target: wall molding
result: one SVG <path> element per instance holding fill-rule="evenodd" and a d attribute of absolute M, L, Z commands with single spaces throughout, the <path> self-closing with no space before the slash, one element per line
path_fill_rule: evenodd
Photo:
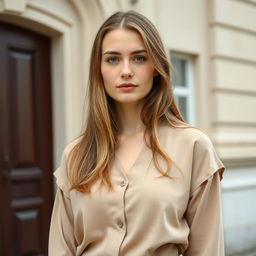
<path fill-rule="evenodd" d="M 216 87 L 212 87 L 211 91 L 215 93 L 231 94 L 236 95 L 242 96 L 255 97 L 256 95 L 256 91 L 248 90 L 244 90 L 240 89 L 228 88 L 220 87 L 214 86 Z"/>
<path fill-rule="evenodd" d="M 216 28 L 216 27 L 219 28 L 223 28 L 225 29 L 234 31 L 248 35 L 256 36 L 256 31 L 254 30 L 244 28 L 229 24 L 221 22 L 210 22 L 209 24 L 211 29 Z"/>
<path fill-rule="evenodd" d="M 249 65 L 256 66 L 256 61 L 252 60 L 248 60 L 240 58 L 234 57 L 218 54 L 213 54 L 209 57 L 213 60 L 217 60 L 219 59 L 227 61 L 240 63 Z"/>
<path fill-rule="evenodd" d="M 25 11 L 27 3 L 28 0 L 2 0 L 2 7 L 3 9 L 1 11 L 10 13 L 21 14 Z"/>

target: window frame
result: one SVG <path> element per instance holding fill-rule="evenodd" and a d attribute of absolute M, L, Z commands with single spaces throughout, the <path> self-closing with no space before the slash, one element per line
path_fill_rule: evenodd
<path fill-rule="evenodd" d="M 171 52 L 170 54 L 171 64 L 173 58 L 182 59 L 180 60 L 185 60 L 185 79 L 186 85 L 181 86 L 183 85 L 174 84 L 173 78 L 172 80 L 174 95 L 177 103 L 178 105 L 178 101 L 177 97 L 182 96 L 180 97 L 185 97 L 187 100 L 187 104 L 186 108 L 187 118 L 186 122 L 187 122 L 192 125 L 193 124 L 194 126 L 195 122 L 195 107 L 194 90 L 195 92 L 194 83 L 194 68 L 192 56 L 188 54 L 179 53 Z M 174 70 L 175 75 L 175 71 L 174 66 L 172 63 L 172 66 Z"/>

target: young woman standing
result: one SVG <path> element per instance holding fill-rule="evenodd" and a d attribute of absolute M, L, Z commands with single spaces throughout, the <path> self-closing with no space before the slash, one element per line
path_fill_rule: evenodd
<path fill-rule="evenodd" d="M 177 256 L 180 252 L 187 256 L 224 256 L 223 232 L 222 227 L 220 179 L 225 168 L 217 155 L 209 138 L 198 128 L 189 126 L 184 120 L 175 102 L 172 88 L 170 67 L 162 42 L 154 25 L 145 17 L 133 11 L 119 12 L 111 16 L 100 28 L 94 42 L 91 57 L 89 79 L 89 112 L 86 126 L 82 135 L 65 148 L 60 168 L 54 173 L 57 179 L 57 190 L 50 231 L 49 256 L 77 255 L 94 256 Z"/>

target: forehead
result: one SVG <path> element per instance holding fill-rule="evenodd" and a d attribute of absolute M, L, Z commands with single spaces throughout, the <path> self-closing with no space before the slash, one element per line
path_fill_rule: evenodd
<path fill-rule="evenodd" d="M 129 52 L 137 50 L 146 49 L 143 41 L 139 33 L 133 30 L 126 29 L 122 28 L 118 28 L 111 31 L 106 34 L 102 42 L 102 52 L 109 51 L 113 51 L 113 50 L 121 52 Z"/>

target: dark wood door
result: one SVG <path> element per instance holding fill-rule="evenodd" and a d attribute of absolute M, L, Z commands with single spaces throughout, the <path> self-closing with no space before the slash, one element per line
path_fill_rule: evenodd
<path fill-rule="evenodd" d="M 48 232 L 53 200 L 52 152 L 51 94 L 50 79 L 50 39 L 30 31 L 4 23 L 0 23 L 0 256 L 47 255 Z"/>

